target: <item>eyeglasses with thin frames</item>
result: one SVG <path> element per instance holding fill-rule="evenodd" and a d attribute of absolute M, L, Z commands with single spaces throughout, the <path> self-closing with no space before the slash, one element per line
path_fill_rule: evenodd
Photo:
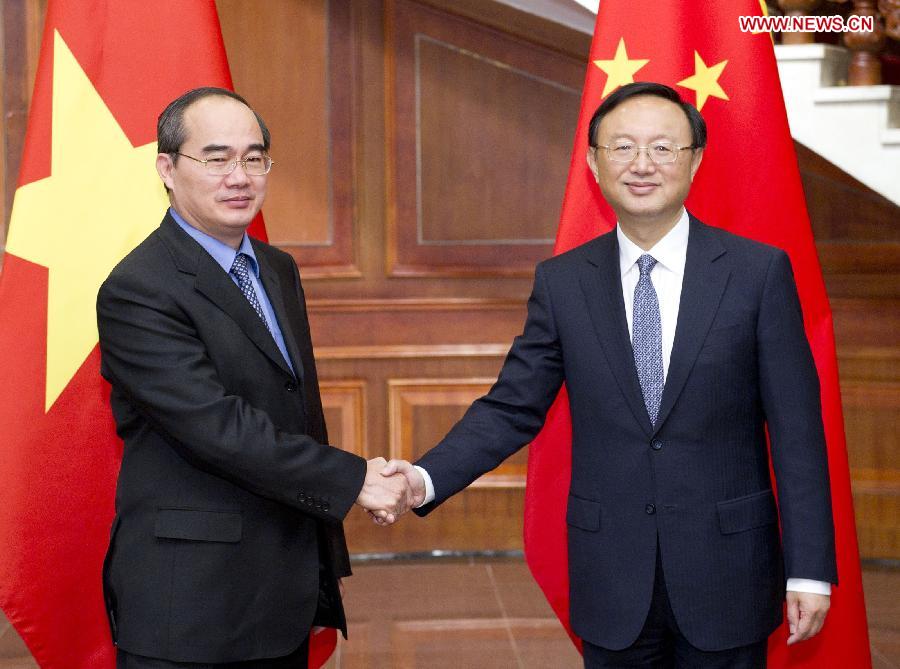
<path fill-rule="evenodd" d="M 679 146 L 671 142 L 655 142 L 647 146 L 638 146 L 630 142 L 622 141 L 607 145 L 598 145 L 592 148 L 597 149 L 605 149 L 610 161 L 618 163 L 630 163 L 637 158 L 640 152 L 645 152 L 650 160 L 657 165 L 671 164 L 676 161 L 680 152 L 684 150 L 693 150 L 697 148 L 692 145 L 686 146 Z"/>
<path fill-rule="evenodd" d="M 274 162 L 268 155 L 263 154 L 250 156 L 244 159 L 233 159 L 216 157 L 207 159 L 201 159 L 176 151 L 176 155 L 190 159 L 203 165 L 210 175 L 223 176 L 231 174 L 236 168 L 239 163 L 246 174 L 254 176 L 262 176 L 269 172 Z"/>

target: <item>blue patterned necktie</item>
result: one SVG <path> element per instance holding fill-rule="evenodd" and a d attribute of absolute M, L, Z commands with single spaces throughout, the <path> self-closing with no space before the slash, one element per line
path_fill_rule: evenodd
<path fill-rule="evenodd" d="M 250 304 L 271 334 L 271 330 L 265 317 L 257 295 L 250 280 L 248 264 L 250 259 L 248 255 L 244 253 L 238 253 L 235 258 L 230 273 L 236 277 L 238 286 Z"/>
<path fill-rule="evenodd" d="M 640 276 L 634 292 L 633 309 L 632 340 L 634 357 L 640 385 L 651 424 L 655 424 L 658 415 L 664 383 L 660 311 L 657 295 L 650 278 L 650 274 L 657 261 L 647 253 L 637 259 Z"/>

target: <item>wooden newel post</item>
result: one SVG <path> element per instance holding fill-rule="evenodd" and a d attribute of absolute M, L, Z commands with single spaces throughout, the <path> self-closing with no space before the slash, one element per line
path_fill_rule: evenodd
<path fill-rule="evenodd" d="M 888 37 L 900 41 L 900 0 L 879 0 L 878 7 L 880 13 L 884 19 L 885 31 Z"/>
<path fill-rule="evenodd" d="M 849 32 L 844 35 L 844 43 L 851 51 L 853 55 L 849 66 L 848 81 L 849 85 L 877 85 L 881 83 L 881 66 L 879 55 L 883 48 L 886 40 L 883 21 L 876 10 L 876 0 L 854 0 L 854 5 L 851 14 L 863 17 L 872 17 L 874 22 L 874 30 L 870 32 Z"/>
<path fill-rule="evenodd" d="M 778 6 L 789 16 L 805 16 L 810 14 L 821 4 L 821 0 L 778 0 Z M 809 44 L 814 43 L 815 39 L 814 33 L 799 32 L 785 32 L 781 35 L 783 44 Z"/>

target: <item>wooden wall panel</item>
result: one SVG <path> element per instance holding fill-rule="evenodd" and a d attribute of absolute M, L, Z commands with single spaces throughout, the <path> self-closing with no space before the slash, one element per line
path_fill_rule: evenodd
<path fill-rule="evenodd" d="M 326 380 L 320 382 L 320 390 L 325 418 L 329 433 L 329 444 L 367 458 L 369 457 L 365 426 L 367 385 L 364 380 L 353 379 L 344 381 Z"/>
<path fill-rule="evenodd" d="M 496 376 L 507 348 L 498 344 L 493 355 L 466 355 L 465 351 L 419 345 L 360 348 L 356 357 L 345 347 L 316 346 L 316 354 L 320 378 L 327 381 L 358 378 L 367 380 L 365 423 L 369 457 L 383 456 L 388 459 L 399 449 L 405 452 L 422 452 L 441 438 L 454 419 L 462 413 L 471 401 L 485 391 Z M 430 551 L 435 549 L 456 550 L 509 550 L 522 548 L 523 491 L 517 480 L 496 478 L 492 482 L 503 487 L 472 487 L 451 499 L 426 519 L 411 517 L 403 519 L 391 528 L 376 527 L 361 509 L 353 508 L 344 522 L 351 553 Z M 522 478 L 526 454 L 521 452 L 496 474 Z M 402 426 L 391 428 L 407 400 L 412 413 Z M 405 438 L 395 436 L 399 430 L 408 432 Z"/>
<path fill-rule="evenodd" d="M 393 276 L 531 275 L 535 262 L 551 254 L 578 112 L 584 62 L 471 22 L 404 0 L 390 1 L 387 8 L 387 114 L 390 169 L 388 271 Z"/>
<path fill-rule="evenodd" d="M 571 149 L 573 111 L 579 103 L 578 91 L 420 33 L 415 37 L 417 132 L 417 236 L 419 245 L 553 244 L 562 194 L 558 187 L 566 178 L 566 157 Z M 548 189 L 547 183 L 558 185 Z"/>
<path fill-rule="evenodd" d="M 31 657 L 27 647 L 10 623 L 4 613 L 0 610 L 0 658 L 20 658 Z"/>
<path fill-rule="evenodd" d="M 337 346 L 382 347 L 390 345 L 435 347 L 440 346 L 469 345 L 472 353 L 486 342 L 503 344 L 504 353 L 514 336 L 521 332 L 527 311 L 522 300 L 485 298 L 479 299 L 456 298 L 370 299 L 340 300 L 311 298 L 308 303 L 315 344 L 327 344 L 330 349 Z"/>
<path fill-rule="evenodd" d="M 495 378 L 473 379 L 454 379 L 445 377 L 438 379 L 389 379 L 389 433 L 391 457 L 414 461 L 423 456 L 434 444 L 438 443 L 463 415 L 471 403 L 486 393 L 493 384 Z M 473 483 L 471 487 L 524 488 L 527 463 L 527 448 L 523 448 L 494 470 L 485 474 Z"/>
<path fill-rule="evenodd" d="M 4 0 L 0 15 L 0 29 L 2 33 L 0 56 L 2 64 L 2 84 L 0 88 L 0 107 L 3 111 L 0 126 L 0 206 L 3 215 L 0 221 L 0 253 L 5 247 L 6 231 L 10 216 L 16 187 L 27 121 L 27 114 L 33 88 L 43 28 L 43 20 L 47 0 Z"/>
<path fill-rule="evenodd" d="M 235 87 L 261 113 L 273 135 L 272 155 L 274 160 L 264 212 L 269 240 L 292 254 L 305 269 L 305 278 L 328 276 L 357 276 L 353 246 L 350 105 L 351 60 L 350 9 L 347 0 L 269 0 L 262 11 L 254 0 L 216 0 Z"/>

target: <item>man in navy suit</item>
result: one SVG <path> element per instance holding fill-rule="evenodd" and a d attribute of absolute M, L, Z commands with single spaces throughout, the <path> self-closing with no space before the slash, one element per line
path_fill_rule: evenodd
<path fill-rule="evenodd" d="M 616 230 L 538 265 L 523 333 L 515 340 L 493 389 L 473 404 L 447 437 L 415 465 L 393 460 L 384 473 L 404 472 L 415 490 L 418 514 L 425 515 L 535 437 L 563 381 L 567 384 L 573 429 L 572 472 L 567 511 L 571 622 L 584 642 L 585 667 L 765 667 L 767 637 L 781 622 L 786 597 L 792 644 L 817 634 L 824 621 L 836 572 L 827 462 L 817 378 L 789 260 L 783 251 L 705 225 L 686 211 L 683 205 L 703 156 L 707 131 L 702 116 L 667 86 L 638 82 L 618 89 L 600 105 L 590 122 L 588 164 L 618 220 Z M 768 431 L 779 502 L 777 508 L 769 473 Z"/>

